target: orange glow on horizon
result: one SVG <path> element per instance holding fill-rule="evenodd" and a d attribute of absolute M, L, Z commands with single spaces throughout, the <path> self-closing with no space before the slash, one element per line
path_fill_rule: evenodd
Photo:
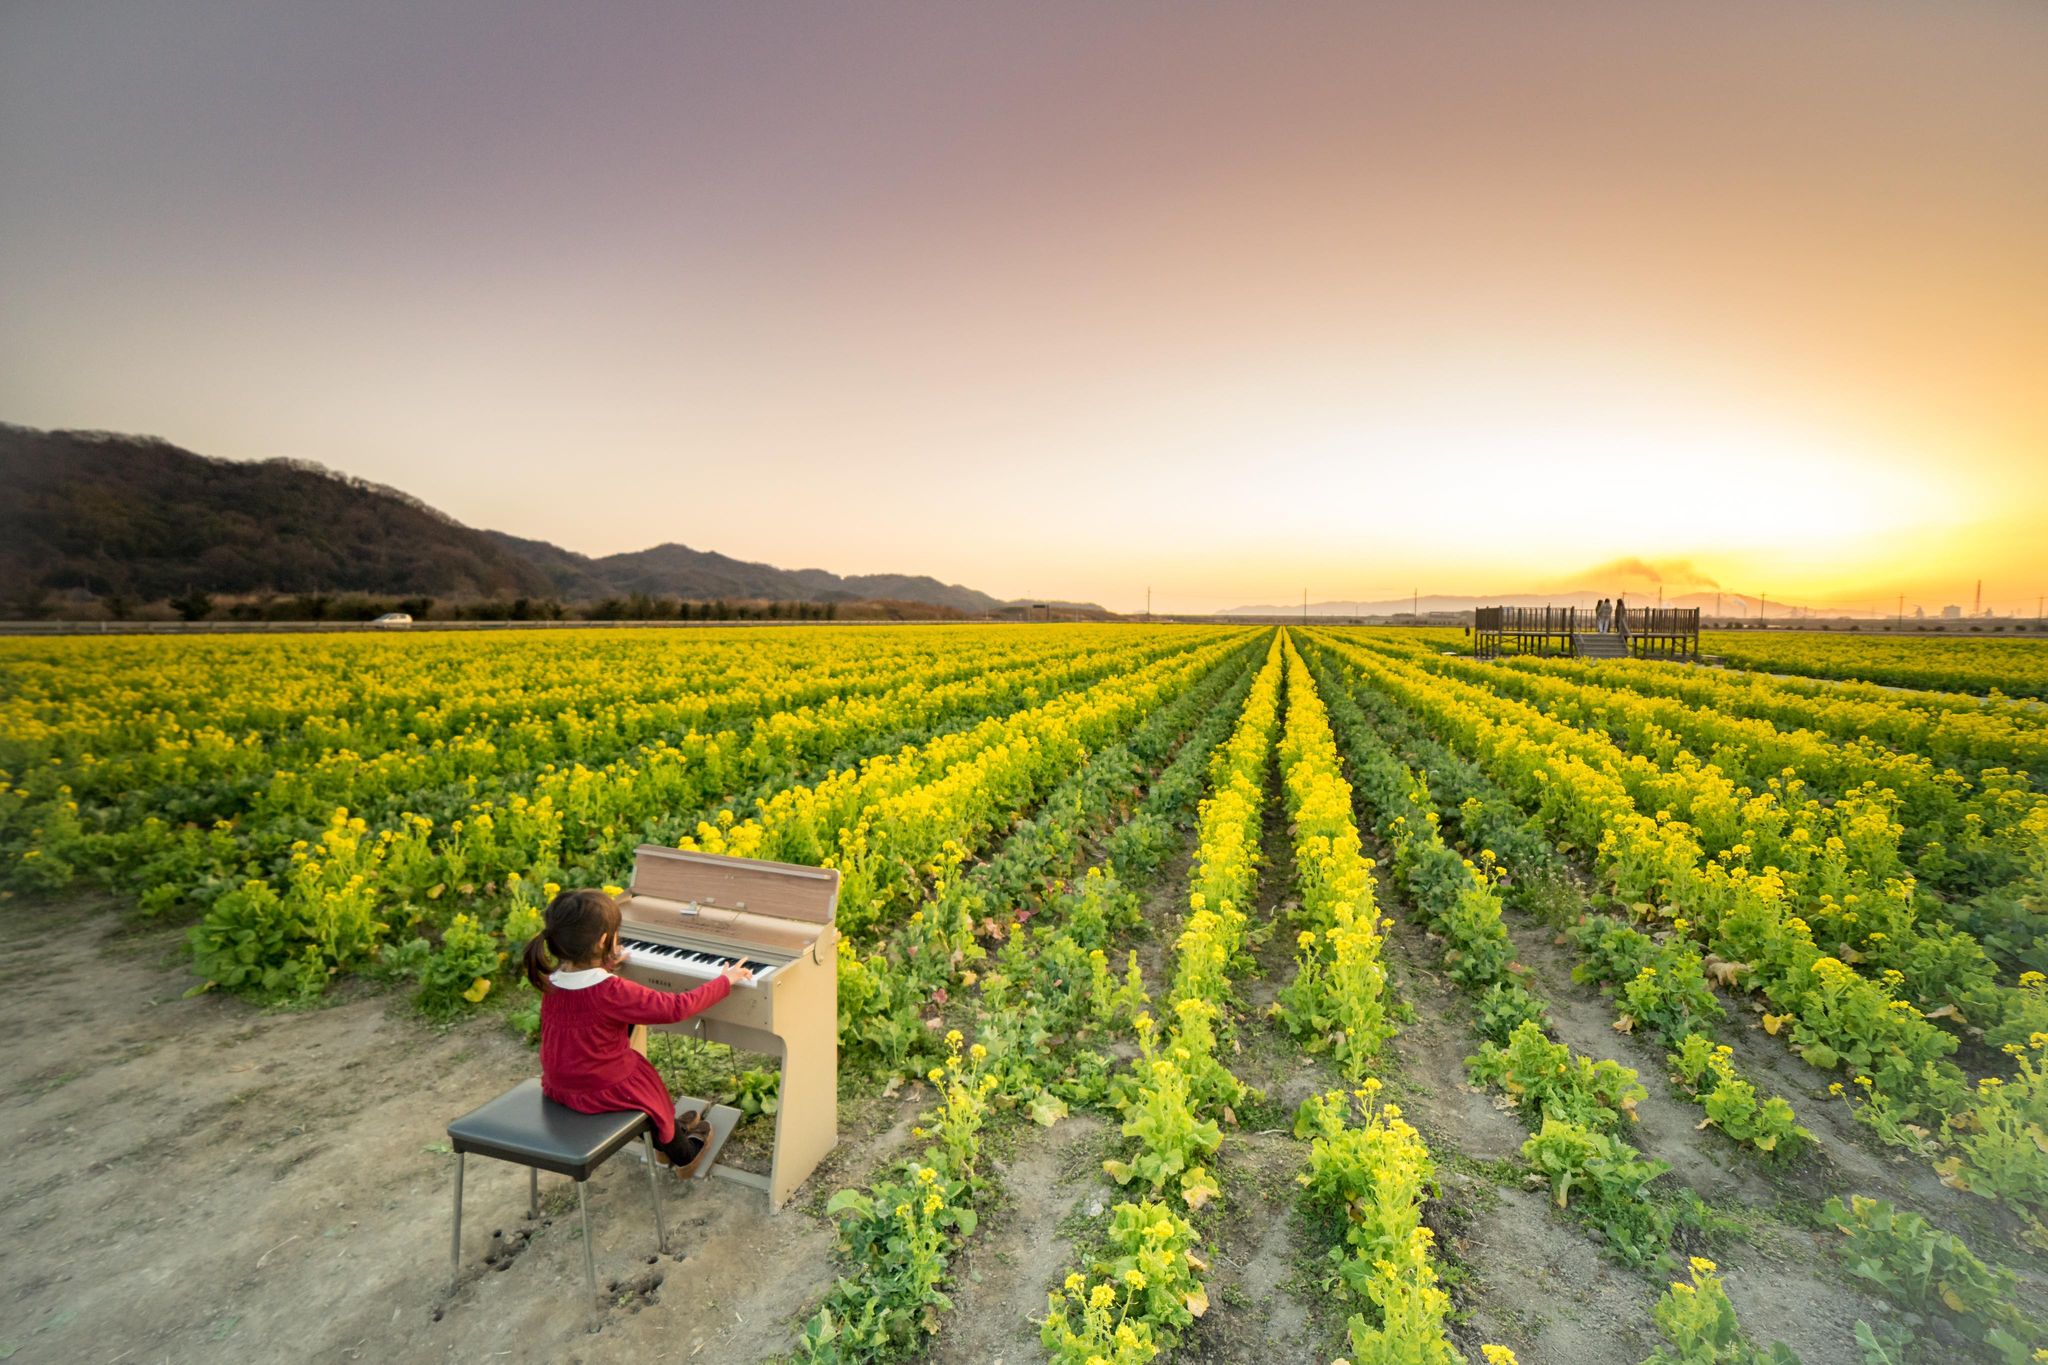
<path fill-rule="evenodd" d="M 1650 7 L 1599 0 L 1577 10 L 1322 5 L 858 6 L 823 12 L 631 5 L 598 24 L 544 3 L 487 26 L 453 9 L 349 0 L 227 25 L 197 0 L 164 0 L 116 24 L 66 5 L 10 17 L 0 51 L 1 421 L 154 433 L 210 456 L 305 458 L 406 490 L 463 521 L 602 555 L 670 540 L 793 568 L 928 574 L 1002 596 L 1196 612 L 1255 603 L 1566 591 L 1621 560 L 1687 564 L 1696 583 L 1818 606 L 1985 601 L 2028 611 L 2048 585 L 2048 550 L 2028 522 L 2048 500 L 2048 6 L 1839 6 L 1770 0 Z"/>

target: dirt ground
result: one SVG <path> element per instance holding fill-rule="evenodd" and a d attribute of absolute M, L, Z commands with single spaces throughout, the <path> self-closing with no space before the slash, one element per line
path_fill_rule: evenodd
<path fill-rule="evenodd" d="M 907 1149 L 924 1088 L 841 1104 L 841 1147 L 782 1215 L 769 1215 L 759 1192 L 719 1180 L 687 1185 L 662 1175 L 671 1253 L 657 1257 L 645 1168 L 628 1152 L 593 1180 L 590 1200 L 603 1311 L 587 1307 L 573 1185 L 544 1176 L 542 1218 L 527 1220 L 524 1170 L 479 1159 L 469 1163 L 461 1281 L 448 1290 L 452 1164 L 446 1122 L 536 1072 L 535 1055 L 493 1014 L 441 1029 L 418 1018 L 401 995 L 354 986 L 321 1010 L 271 1014 L 213 995 L 192 1000 L 177 931 L 130 929 L 111 904 L 0 905 L 0 1139 L 0 1362 L 756 1361 L 781 1354 L 837 1272 L 823 1199 Z M 1436 952 L 1383 878 L 1392 989 L 1412 1006 L 1382 1074 L 1435 1155 L 1443 1194 L 1424 1211 L 1449 1264 L 1458 1346 L 1509 1343 L 1527 1364 L 1634 1365 L 1657 1343 L 1648 1311 L 1662 1285 L 1609 1259 L 1513 1167 L 1525 1128 L 1495 1097 L 1466 1083 L 1461 1059 L 1476 1048 L 1468 1005 L 1436 968 Z M 1217 1163 L 1228 1214 L 1201 1217 L 1212 1307 L 1173 1356 L 1180 1362 L 1312 1363 L 1343 1349 L 1343 1308 L 1322 1287 L 1331 1237 L 1297 1212 L 1295 1178 L 1308 1153 L 1289 1131 L 1294 1106 L 1337 1080 L 1325 1061 L 1306 1057 L 1264 1013 L 1291 971 L 1291 851 L 1278 818 L 1269 821 L 1257 919 L 1279 929 L 1259 947 L 1232 1069 L 1266 1094 L 1229 1133 Z M 1663 1089 L 1651 1048 L 1611 1030 L 1611 1003 L 1569 979 L 1569 954 L 1537 925 L 1515 924 L 1516 946 L 1574 1047 L 1640 1067 L 1650 1090 L 1634 1140 L 1674 1167 L 1668 1178 L 1745 1217 L 1747 1236 L 1723 1256 L 1729 1291 L 1753 1335 L 1790 1342 L 1808 1365 L 1861 1365 L 1848 1338 L 1855 1317 L 1883 1321 L 1887 1307 L 1843 1277 L 1792 1208 L 1853 1187 L 1953 1215 L 1947 1191 L 1842 1132 L 1825 1132 L 1827 1155 L 1781 1172 L 1739 1157 Z M 1054 1126 L 992 1128 L 990 1154 L 1000 1192 L 955 1264 L 952 1311 L 928 1358 L 942 1365 L 1015 1365 L 1043 1358 L 1036 1331 L 1047 1291 L 1076 1260 L 1075 1238 L 1123 1196 L 1100 1168 L 1122 1145 L 1112 1122 L 1079 1114 Z M 1187 882 L 1183 856 L 1147 896 L 1141 959 L 1157 991 Z M 1790 1066 L 1775 1075 L 1817 1125 L 1833 1118 Z M 1740 1027 L 1732 1035 L 1761 1062 L 1775 1050 Z"/>
<path fill-rule="evenodd" d="M 672 1254 L 657 1257 L 645 1168 L 632 1152 L 613 1159 L 591 1182 L 590 1203 L 600 1289 L 617 1284 L 602 1315 L 587 1308 L 573 1183 L 543 1175 L 541 1220 L 527 1221 L 525 1170 L 477 1158 L 467 1164 L 462 1280 L 448 1292 L 453 1162 L 445 1141 L 446 1122 L 537 1072 L 534 1054 L 494 1016 L 439 1030 L 411 1014 L 401 996 L 367 993 L 312 1012 L 264 1013 L 221 997 L 181 998 L 190 983 L 174 932 L 126 933 L 110 906 L 0 904 L 0 1139 L 8 1153 L 0 1188 L 0 1359 L 11 1362 L 562 1361 L 756 1360 L 789 1348 L 796 1322 L 833 1280 L 832 1229 L 815 1211 L 819 1193 L 856 1180 L 908 1139 L 918 1095 L 842 1107 L 842 1147 L 783 1214 L 769 1216 L 761 1193 L 726 1181 L 662 1182 Z"/>

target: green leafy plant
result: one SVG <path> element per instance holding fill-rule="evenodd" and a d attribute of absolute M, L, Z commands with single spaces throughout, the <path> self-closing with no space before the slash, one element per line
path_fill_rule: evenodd
<path fill-rule="evenodd" d="M 489 994 L 505 958 L 499 938 L 474 917 L 458 912 L 450 921 L 439 944 L 421 965 L 416 1001 L 425 1012 L 442 1017 L 453 1014 L 465 1004 L 479 1003 Z"/>
<path fill-rule="evenodd" d="M 1547 1032 L 1550 1025 L 1547 1008 L 1542 1000 L 1515 981 L 1502 981 L 1488 987 L 1475 1001 L 1475 1028 L 1484 1040 L 1497 1046 L 1505 1044 L 1522 1024 L 1530 1024 L 1540 1032 Z"/>
<path fill-rule="evenodd" d="M 1308 1169 L 1297 1178 L 1305 1190 L 1304 1203 L 1314 1214 L 1341 1220 L 1342 1240 L 1328 1255 L 1334 1271 L 1327 1284 L 1341 1296 L 1362 1306 L 1346 1323 L 1355 1359 L 1360 1362 L 1414 1362 L 1418 1365 L 1453 1365 L 1458 1358 L 1445 1335 L 1451 1300 L 1440 1287 L 1432 1256 L 1433 1234 L 1421 1221 L 1422 1204 L 1436 1192 L 1433 1163 L 1417 1131 L 1403 1119 L 1398 1105 L 1378 1102 L 1379 1080 L 1369 1077 L 1352 1093 L 1334 1091 L 1305 1099 L 1295 1115 L 1294 1135 L 1312 1140 Z"/>
<path fill-rule="evenodd" d="M 1666 1163 L 1646 1159 L 1634 1148 L 1607 1133 L 1570 1121 L 1547 1117 L 1522 1146 L 1522 1156 L 1549 1181 L 1557 1207 L 1574 1209 L 1585 1221 L 1598 1230 L 1621 1257 L 1635 1264 L 1650 1264 L 1663 1257 L 1676 1219 L 1649 1191 L 1650 1184 L 1669 1169 Z"/>
<path fill-rule="evenodd" d="M 820 1309 L 802 1328 L 797 1351 L 803 1361 L 836 1365 L 864 1365 L 905 1356 L 939 1327 L 940 1315 L 952 1305 L 943 1287 L 953 1248 L 979 1225 L 973 1204 L 983 1183 L 979 1170 L 980 1140 L 996 1078 L 986 1070 L 987 1050 L 979 1044 L 962 1051 L 963 1036 L 957 1030 L 946 1035 L 948 1061 L 933 1071 L 940 1101 L 914 1133 L 930 1141 L 919 1157 L 897 1164 L 866 1189 L 840 1189 L 827 1203 L 827 1214 L 838 1223 L 840 1246 L 853 1265 L 852 1273 L 840 1278 Z"/>
<path fill-rule="evenodd" d="M 1524 1021 L 1513 1030 L 1504 1046 L 1489 1044 L 1465 1062 L 1475 1081 L 1498 1086 L 1514 1098 L 1527 1118 L 1557 1119 L 1603 1131 L 1610 1131 L 1623 1121 L 1633 1119 L 1635 1105 L 1647 1095 L 1632 1069 L 1608 1059 L 1595 1061 L 1545 1037 L 1535 1021 Z"/>
<path fill-rule="evenodd" d="M 1158 1191 L 1176 1182 L 1192 1208 L 1214 1196 L 1214 1185 L 1202 1163 L 1222 1142 L 1218 1122 L 1199 1118 L 1191 1104 L 1192 1089 L 1188 1073 L 1170 1057 L 1154 1056 L 1141 1063 L 1140 1083 L 1126 1087 L 1122 1107 L 1126 1117 L 1122 1129 L 1123 1136 L 1138 1140 L 1139 1147 L 1131 1161 L 1105 1160 L 1104 1169 L 1121 1185 L 1137 1180 Z"/>
<path fill-rule="evenodd" d="M 1849 1273 L 1870 1283 L 1900 1305 L 1925 1313 L 1944 1312 L 1973 1327 L 1998 1358 L 2012 1365 L 2030 1365 L 2048 1345 L 2048 1327 L 2019 1311 L 2017 1278 L 2009 1271 L 1985 1264 L 1960 1238 L 1936 1228 L 1919 1214 L 1894 1208 L 1888 1201 L 1853 1194 L 1846 1203 L 1838 1197 L 1829 1199 L 1822 1213 L 1846 1238 L 1840 1250 Z M 1867 1356 L 1882 1358 L 1890 1340 L 1862 1342 Z"/>
<path fill-rule="evenodd" d="M 1742 1333 L 1713 1261 L 1695 1255 L 1689 1262 L 1689 1281 L 1672 1283 L 1653 1310 L 1655 1323 L 1670 1345 L 1653 1351 L 1642 1365 L 1798 1365 L 1798 1358 L 1780 1342 L 1763 1349 L 1752 1344 Z"/>
<path fill-rule="evenodd" d="M 1700 1126 L 1715 1125 L 1735 1141 L 1781 1155 L 1796 1151 L 1813 1140 L 1813 1134 L 1796 1122 L 1791 1104 L 1779 1096 L 1759 1101 L 1754 1085 L 1738 1076 L 1729 1046 L 1716 1044 L 1703 1032 L 1685 1035 L 1677 1052 L 1668 1055 L 1676 1081 L 1701 1102 L 1707 1116 Z"/>

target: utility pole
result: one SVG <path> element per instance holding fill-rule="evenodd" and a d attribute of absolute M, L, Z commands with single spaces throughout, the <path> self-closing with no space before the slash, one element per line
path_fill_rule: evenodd
<path fill-rule="evenodd" d="M 1897 624 L 1900 629 L 1903 625 L 1903 593 L 1899 593 L 1898 598 Z"/>
<path fill-rule="evenodd" d="M 1722 600 L 1723 594 L 1717 590 L 1715 615 L 1718 619 L 1722 614 Z"/>
<path fill-rule="evenodd" d="M 1308 592 L 1304 587 L 1302 597 L 1302 619 L 1305 628 L 1307 623 L 1308 611 Z"/>
<path fill-rule="evenodd" d="M 1152 607 L 1151 603 L 1152 591 L 1148 584 L 1146 591 L 1146 619 L 1149 624 L 1152 618 Z"/>
<path fill-rule="evenodd" d="M 1982 616 L 1982 582 L 1981 577 L 1976 584 L 1972 616 Z"/>
<path fill-rule="evenodd" d="M 1419 588 L 1413 589 L 1411 605 L 1411 615 L 1419 621 Z"/>

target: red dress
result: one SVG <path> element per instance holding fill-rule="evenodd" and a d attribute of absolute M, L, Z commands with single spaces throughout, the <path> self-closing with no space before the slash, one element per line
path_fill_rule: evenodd
<path fill-rule="evenodd" d="M 722 975 L 687 993 L 660 992 L 613 975 L 594 985 L 573 989 L 554 986 L 544 993 L 541 1008 L 541 1083 L 544 1096 L 579 1112 L 598 1113 L 637 1109 L 651 1117 L 657 1143 L 666 1144 L 675 1136 L 675 1106 L 654 1066 L 628 1045 L 633 1025 L 674 1024 L 704 1011 L 729 996 L 732 986 Z"/>

